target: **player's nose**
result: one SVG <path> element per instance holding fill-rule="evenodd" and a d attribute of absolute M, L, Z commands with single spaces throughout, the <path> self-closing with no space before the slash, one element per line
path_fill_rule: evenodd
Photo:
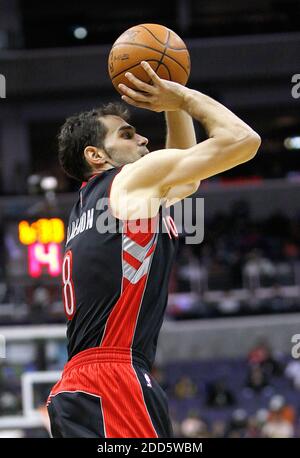
<path fill-rule="evenodd" d="M 138 145 L 141 146 L 146 146 L 148 144 L 148 140 L 147 138 L 140 135 L 138 135 Z"/>

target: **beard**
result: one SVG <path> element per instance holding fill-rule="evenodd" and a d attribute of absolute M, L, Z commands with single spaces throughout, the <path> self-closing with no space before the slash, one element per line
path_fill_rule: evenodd
<path fill-rule="evenodd" d="M 109 160 L 110 161 L 106 161 L 112 165 L 112 166 L 117 167 L 124 165 L 123 163 L 120 163 L 119 158 L 115 156 L 118 156 L 115 152 L 113 148 L 105 148 L 105 147 L 103 148 L 106 155 Z"/>
<path fill-rule="evenodd" d="M 143 147 L 136 151 L 136 154 L 119 154 L 114 148 L 110 147 L 106 148 L 103 148 L 108 159 L 110 164 L 115 167 L 119 167 L 127 164 L 135 162 L 142 157 L 142 156 L 146 154 L 146 150 L 149 151 Z"/>

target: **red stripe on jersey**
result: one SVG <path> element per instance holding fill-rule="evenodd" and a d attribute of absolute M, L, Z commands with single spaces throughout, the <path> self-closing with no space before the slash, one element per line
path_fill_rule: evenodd
<path fill-rule="evenodd" d="M 147 245 L 150 241 L 156 229 L 158 215 L 154 217 L 147 219 L 124 221 L 123 232 L 132 240 L 139 245 L 143 247 Z"/>
<path fill-rule="evenodd" d="M 133 283 L 123 276 L 122 281 L 122 289 L 120 297 L 114 306 L 108 318 L 100 347 L 112 347 L 116 346 L 121 347 L 131 347 L 133 340 L 139 313 L 142 300 L 151 266 L 151 259 L 148 269 L 145 273 L 139 280 Z M 155 237 L 153 233 L 147 234 L 142 234 L 143 237 L 136 237 L 141 234 L 130 234 L 135 243 L 137 238 L 145 245 L 153 239 L 153 246 L 155 246 Z M 139 261 L 127 253 L 128 252 L 123 251 L 123 259 L 125 254 L 129 256 L 137 262 Z M 151 246 L 147 254 L 154 254 Z"/>
<path fill-rule="evenodd" d="M 122 255 L 123 255 L 123 259 L 129 264 L 137 270 L 138 270 L 142 263 L 143 262 L 141 262 L 126 251 L 123 250 Z"/>
<path fill-rule="evenodd" d="M 151 266 L 151 259 L 147 270 L 138 280 L 138 270 L 140 266 L 142 270 L 142 261 L 138 267 L 139 260 L 128 253 L 128 251 L 124 251 L 122 246 L 122 262 L 129 260 L 128 264 L 137 271 L 136 278 L 133 276 L 132 280 L 134 283 L 123 275 L 122 280 L 122 290 L 119 298 L 113 308 L 107 320 L 100 347 L 131 347 L 133 341 L 141 305 Z M 148 220 L 148 228 L 151 224 L 151 232 L 146 233 L 142 232 L 136 232 L 136 225 L 134 233 L 130 231 L 130 225 L 135 221 L 125 221 L 123 227 L 123 231 L 125 235 L 132 240 L 135 244 L 141 246 L 141 253 L 143 248 L 153 240 L 153 243 L 144 257 L 144 262 L 153 252 L 155 244 L 155 234 L 156 227 L 153 225 L 158 223 L 158 215 Z M 143 225 L 143 230 L 146 228 Z"/>
<path fill-rule="evenodd" d="M 108 318 L 102 342 L 100 347 L 124 347 L 128 348 L 131 346 L 136 325 L 137 318 L 147 278 L 145 274 L 135 285 L 127 281 L 127 286 L 124 285 L 123 293 L 113 308 Z"/>
<path fill-rule="evenodd" d="M 146 258 L 152 254 L 152 253 L 155 249 L 156 245 L 156 243 L 152 245 L 152 246 L 148 251 L 146 255 Z"/>

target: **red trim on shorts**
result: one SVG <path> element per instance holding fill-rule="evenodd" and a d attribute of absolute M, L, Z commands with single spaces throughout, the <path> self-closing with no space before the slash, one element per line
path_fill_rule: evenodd
<path fill-rule="evenodd" d="M 61 380 L 52 388 L 47 404 L 52 403 L 52 398 L 61 393 L 82 391 L 100 397 L 106 438 L 153 438 L 158 437 L 153 425 L 143 397 L 142 389 L 134 369 L 131 363 L 131 352 L 129 348 L 92 348 L 76 354 L 66 365 Z"/>

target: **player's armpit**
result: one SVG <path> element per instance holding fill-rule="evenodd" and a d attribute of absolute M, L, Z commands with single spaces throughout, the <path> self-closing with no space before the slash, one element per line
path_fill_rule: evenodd
<path fill-rule="evenodd" d="M 190 196 L 195 193 L 198 189 L 200 185 L 200 181 L 196 182 L 195 182 L 187 184 L 177 185 L 169 189 L 165 196 L 165 207 L 169 207 L 182 200 L 185 198 Z"/>

